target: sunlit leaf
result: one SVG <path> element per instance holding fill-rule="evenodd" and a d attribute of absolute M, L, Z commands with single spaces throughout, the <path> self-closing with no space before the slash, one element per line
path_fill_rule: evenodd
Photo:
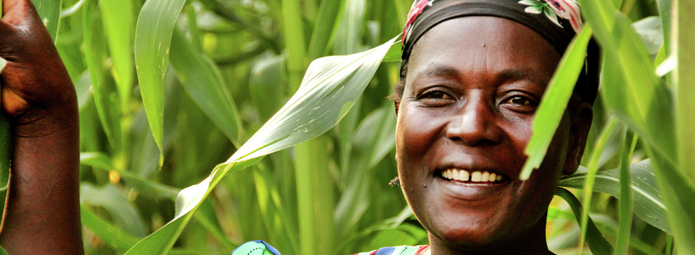
<path fill-rule="evenodd" d="M 171 45 L 171 64 L 174 69 L 179 80 L 191 97 L 203 111 L 229 139 L 232 143 L 237 144 L 239 139 L 242 128 L 235 102 L 229 92 L 221 74 L 214 63 L 208 58 L 196 50 L 179 29 L 175 29 L 174 32 Z"/>
<path fill-rule="evenodd" d="M 339 24 L 339 19 L 335 18 L 340 16 L 340 11 L 346 0 L 328 0 L 326 1 L 321 1 L 317 18 L 309 46 L 308 54 L 310 58 L 313 58 L 327 54 L 328 50 L 329 41 L 335 36 L 336 28 Z"/>
<path fill-rule="evenodd" d="M 632 25 L 636 32 L 641 38 L 645 45 L 650 55 L 655 56 L 663 43 L 663 32 L 661 20 L 655 16 L 651 16 L 635 22 Z"/>
<path fill-rule="evenodd" d="M 645 141 L 645 149 L 652 158 L 652 166 L 666 205 L 673 234 L 677 240 L 695 240 L 695 232 L 692 227 L 695 223 L 695 204 L 691 201 L 695 194 L 695 185 L 691 176 L 691 167 L 685 167 L 686 161 L 693 162 L 691 152 L 681 151 L 684 146 L 693 146 L 692 140 L 681 135 L 684 133 L 692 135 L 689 127 L 692 123 L 680 122 L 691 118 L 682 119 L 679 102 L 685 105 L 692 104 L 692 100 L 678 101 L 674 105 L 671 91 L 656 76 L 653 63 L 649 57 L 645 47 L 631 28 L 629 20 L 603 1 L 597 0 L 584 0 L 582 4 L 586 19 L 595 26 L 595 36 L 603 48 L 604 55 L 604 84 L 602 94 L 608 107 Z M 675 242 L 680 254 L 695 254 L 695 242 Z M 665 31 L 679 26 L 663 20 Z M 684 61 L 690 61 L 692 52 L 686 50 Z M 677 98 L 689 94 L 678 90 Z M 688 109 L 684 116 L 692 115 L 692 109 Z M 670 44 L 680 48 L 680 42 Z M 689 18 L 693 15 L 683 12 Z M 677 80 L 673 87 L 679 87 Z M 692 44 L 687 42 L 685 49 Z M 676 133 L 681 136 L 676 140 Z"/>
<path fill-rule="evenodd" d="M 101 123 L 112 147 L 118 151 L 121 147 L 121 136 L 120 115 L 121 107 L 113 107 L 120 104 L 116 90 L 115 85 L 108 75 L 105 65 L 107 57 L 107 48 L 105 35 L 103 32 L 101 14 L 91 1 L 85 4 L 83 16 L 85 57 L 92 86 L 94 100 Z"/>
<path fill-rule="evenodd" d="M 143 6 L 138 17 L 135 35 L 135 47 L 134 51 L 138 78 L 144 106 L 147 113 L 147 118 L 156 143 L 160 150 L 160 155 L 159 166 L 163 164 L 163 129 L 164 88 L 163 80 L 168 64 L 168 58 L 173 31 L 176 20 L 186 1 L 184 0 L 147 0 Z"/>
<path fill-rule="evenodd" d="M 665 204 L 661 193 L 658 188 L 657 181 L 653 172 L 650 159 L 630 165 L 630 169 L 632 181 L 632 188 L 634 199 L 634 210 L 635 214 L 648 223 L 667 232 L 671 232 Z M 612 169 L 598 172 L 595 179 L 594 191 L 609 194 L 619 199 L 620 189 L 620 176 L 619 169 Z M 582 189 L 586 178 L 586 168 L 580 167 L 578 173 L 562 179 L 559 185 L 563 187 Z"/>
<path fill-rule="evenodd" d="M 587 223 L 587 242 L 592 253 L 598 255 L 609 255 L 613 253 L 613 248 L 610 243 L 606 240 L 598 229 L 591 218 L 589 216 Z M 582 205 L 576 197 L 570 192 L 563 188 L 557 188 L 556 195 L 564 199 L 570 206 L 578 222 L 581 226 L 582 216 Z"/>
<path fill-rule="evenodd" d="M 637 143 L 637 139 L 632 132 L 625 130 L 622 143 L 620 157 L 620 166 L 619 170 L 620 176 L 619 217 L 619 224 L 616 245 L 615 255 L 620 255 L 627 254 L 630 240 L 634 210 L 634 198 L 632 190 L 632 175 L 629 168 L 633 153 Z"/>
<path fill-rule="evenodd" d="M 117 90 L 121 99 L 120 105 L 126 110 L 132 90 L 133 78 L 135 70 L 132 49 L 132 32 L 133 28 L 132 5 L 132 1 L 114 0 L 99 0 L 99 5 L 103 19 L 103 23 L 114 68 L 114 77 L 118 86 Z"/>
<path fill-rule="evenodd" d="M 533 135 L 524 152 L 528 157 L 520 175 L 521 180 L 527 180 L 534 169 L 539 167 L 545 156 L 548 148 L 563 115 L 573 91 L 574 86 L 585 62 L 586 51 L 588 43 L 591 37 L 592 31 L 591 27 L 587 25 L 582 30 L 572 41 L 561 60 L 556 71 L 547 88 L 536 112 L 533 123 Z"/>
<path fill-rule="evenodd" d="M 595 146 L 589 160 L 589 165 L 583 188 L 584 189 L 583 202 L 585 208 L 582 212 L 582 220 L 579 221 L 581 226 L 580 244 L 583 244 L 586 237 L 588 229 L 587 226 L 589 214 L 591 208 L 596 174 L 597 174 L 599 161 L 603 153 L 605 147 L 610 137 L 613 135 L 614 131 L 618 125 L 618 121 L 613 117 L 603 128 L 595 143 Z M 583 250 L 583 245 L 579 248 L 579 253 L 581 254 Z"/>
<path fill-rule="evenodd" d="M 218 165 L 208 177 L 200 183 L 186 188 L 179 193 L 176 203 L 176 216 L 172 221 L 131 248 L 126 254 L 164 254 L 169 251 L 196 209 L 212 190 L 227 173 L 240 170 L 256 163 L 261 157 L 315 137 L 327 131 L 337 123 L 364 89 L 376 71 L 384 56 L 392 45 L 395 38 L 384 44 L 365 52 L 344 56 L 335 56 L 318 59 L 310 65 L 301 87 L 288 103 L 239 149 L 226 163 Z"/>

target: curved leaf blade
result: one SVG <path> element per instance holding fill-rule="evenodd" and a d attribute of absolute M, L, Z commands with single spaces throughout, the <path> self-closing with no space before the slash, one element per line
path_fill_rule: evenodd
<path fill-rule="evenodd" d="M 100 0 L 99 4 L 103 18 L 103 23 L 107 37 L 110 52 L 114 67 L 114 72 L 119 94 L 121 99 L 120 105 L 125 111 L 130 98 L 133 80 L 134 70 L 132 47 L 132 6 L 132 1 L 112 0 Z"/>
<path fill-rule="evenodd" d="M 171 248 L 194 213 L 208 195 L 227 173 L 240 170 L 257 163 L 263 156 L 292 146 L 318 136 L 333 127 L 346 113 L 368 84 L 386 54 L 393 44 L 394 38 L 378 47 L 364 52 L 346 56 L 337 56 L 325 57 L 312 62 L 299 90 L 279 112 L 273 117 L 226 162 L 217 166 L 207 178 L 200 183 L 182 190 L 177 196 L 175 218 L 164 226 L 135 245 L 125 254 L 166 254 Z"/>
<path fill-rule="evenodd" d="M 610 255 L 614 250 L 610 243 L 609 243 L 598 229 L 592 219 L 588 216 L 587 225 L 587 238 L 586 240 L 592 253 L 598 255 Z M 558 188 L 556 191 L 556 195 L 564 199 L 570 206 L 579 224 L 582 225 L 582 205 L 576 197 L 572 193 L 567 190 L 563 188 Z"/>
<path fill-rule="evenodd" d="M 239 139 L 242 128 L 235 102 L 227 89 L 221 74 L 213 62 L 195 49 L 192 43 L 190 43 L 179 29 L 175 29 L 174 32 L 171 47 L 171 64 L 176 73 L 176 75 L 183 86 L 196 103 L 215 124 L 235 145 L 239 145 Z"/>
<path fill-rule="evenodd" d="M 140 12 L 137 22 L 135 36 L 135 60 L 142 98 L 148 121 L 150 125 L 156 143 L 160 150 L 159 166 L 163 164 L 163 130 L 164 86 L 163 81 L 168 62 L 168 54 L 176 20 L 180 13 L 186 1 L 184 0 L 148 0 L 143 6 Z"/>
<path fill-rule="evenodd" d="M 657 181 L 651 166 L 651 160 L 645 160 L 640 162 L 630 165 L 630 169 L 632 182 L 632 189 L 634 201 L 634 210 L 635 214 L 650 224 L 671 234 L 671 232 L 665 204 L 661 193 L 657 185 Z M 620 198 L 620 169 L 610 169 L 612 170 L 598 171 L 595 178 L 594 191 L 605 193 L 617 198 Z M 582 189 L 586 178 L 586 168 L 580 167 L 578 173 L 562 179 L 559 184 L 562 187 Z"/>
<path fill-rule="evenodd" d="M 548 148 L 563 115 L 573 91 L 575 85 L 584 64 L 587 46 L 592 34 L 592 29 L 587 25 L 582 30 L 572 41 L 568 47 L 558 66 L 557 70 L 550 81 L 535 115 L 532 128 L 533 134 L 524 152 L 528 157 L 524 165 L 520 175 L 520 179 L 525 180 L 529 178 L 533 170 L 539 167 L 545 156 Z"/>

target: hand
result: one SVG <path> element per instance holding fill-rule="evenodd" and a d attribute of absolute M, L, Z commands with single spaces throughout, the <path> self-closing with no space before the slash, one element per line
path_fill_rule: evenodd
<path fill-rule="evenodd" d="M 2 87 L 2 104 L 0 110 L 9 116 L 12 126 L 12 140 L 13 148 L 11 176 L 4 220 L 0 232 L 0 245 L 10 254 L 83 254 L 79 200 L 79 127 L 76 95 L 74 87 L 49 34 L 30 0 L 3 0 L 4 15 L 0 22 L 0 56 L 8 61 L 0 79 Z"/>
<path fill-rule="evenodd" d="M 10 117 L 17 126 L 41 120 L 53 116 L 62 111 L 68 110 L 76 104 L 74 87 L 49 34 L 38 15 L 30 0 L 2 0 L 4 16 L 0 21 L 0 56 L 9 61 L 0 77 L 2 82 L 2 108 Z"/>

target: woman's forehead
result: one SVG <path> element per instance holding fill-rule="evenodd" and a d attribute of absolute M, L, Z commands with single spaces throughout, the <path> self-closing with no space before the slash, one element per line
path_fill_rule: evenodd
<path fill-rule="evenodd" d="M 535 79 L 548 80 L 552 75 L 559 60 L 560 56 L 550 43 L 533 30 L 513 21 L 495 17 L 473 16 L 453 19 L 440 23 L 422 36 L 414 46 L 408 65 L 408 77 L 427 75 L 453 76 L 467 71 L 484 72 L 516 78 L 523 76 L 541 76 Z"/>

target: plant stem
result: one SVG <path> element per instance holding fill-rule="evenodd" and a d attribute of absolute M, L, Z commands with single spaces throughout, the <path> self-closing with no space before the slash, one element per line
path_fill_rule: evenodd
<path fill-rule="evenodd" d="M 297 191 L 299 228 L 300 238 L 300 254 L 329 254 L 333 246 L 334 227 L 333 214 L 333 194 L 332 182 L 327 168 L 329 155 L 328 150 L 328 138 L 325 136 L 320 136 L 311 140 L 295 146 L 296 159 L 295 166 L 296 183 Z"/>
<path fill-rule="evenodd" d="M 637 142 L 637 138 L 629 129 L 624 136 L 624 140 L 621 147 L 620 180 L 619 216 L 620 214 L 616 245 L 614 254 L 617 255 L 627 254 L 630 241 L 630 235 L 633 213 L 633 209 L 632 180 L 629 167 L 631 158 Z"/>
<path fill-rule="evenodd" d="M 590 159 L 589 170 L 587 174 L 584 189 L 584 200 L 582 204 L 586 207 L 582 211 L 582 217 L 580 223 L 581 228 L 580 243 L 579 242 L 580 247 L 579 254 L 582 254 L 587 231 L 587 224 L 589 217 L 589 213 L 591 206 L 592 195 L 594 183 L 598 167 L 599 160 L 601 156 L 609 137 L 615 128 L 617 123 L 617 119 L 613 117 L 604 128 L 599 136 Z"/>

